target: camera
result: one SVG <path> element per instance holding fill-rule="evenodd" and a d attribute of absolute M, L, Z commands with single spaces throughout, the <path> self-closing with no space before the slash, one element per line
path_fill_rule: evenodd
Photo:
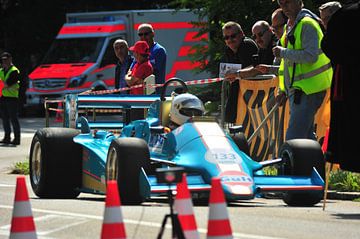
<path fill-rule="evenodd" d="M 156 174 L 157 182 L 160 183 L 164 183 L 169 184 L 178 183 L 182 181 L 182 175 L 184 171 L 184 168 L 180 167 L 173 167 L 169 168 L 157 168 L 156 170 Z"/>

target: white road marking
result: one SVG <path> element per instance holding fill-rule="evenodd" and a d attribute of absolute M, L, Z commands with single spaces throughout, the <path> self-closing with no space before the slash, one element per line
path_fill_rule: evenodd
<path fill-rule="evenodd" d="M 103 216 L 90 215 L 86 214 L 78 213 L 64 212 L 52 210 L 48 210 L 40 209 L 33 208 L 32 211 L 35 212 L 45 213 L 57 215 L 73 217 L 78 218 L 82 218 L 99 220 L 103 221 Z M 233 237 L 234 235 L 235 239 L 240 239 L 244 238 L 249 239 L 283 239 L 285 238 L 275 237 L 270 237 L 261 235 L 249 234 L 233 232 Z M 124 223 L 146 226 L 151 227 L 159 228 L 161 227 L 161 223 L 150 222 L 133 220 L 129 219 L 124 219 Z M 207 229 L 203 228 L 198 228 L 198 232 L 206 234 L 207 233 Z M 0 208 L 8 209 L 12 209 L 12 206 L 2 205 L 0 205 Z M 171 227 L 170 225 L 166 225 L 166 228 L 170 229 Z M 76 224 L 69 224 L 70 226 L 74 226 Z M 63 229 L 67 227 L 65 227 L 60 229 L 59 230 Z M 77 222 L 75 222 L 79 224 L 81 223 Z M 50 233 L 53 231 L 49 232 Z"/>
<path fill-rule="evenodd" d="M 0 187 L 15 187 L 15 183 L 14 185 L 6 184 L 0 184 Z"/>

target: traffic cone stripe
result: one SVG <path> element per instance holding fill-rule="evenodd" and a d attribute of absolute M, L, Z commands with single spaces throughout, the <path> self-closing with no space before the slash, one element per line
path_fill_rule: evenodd
<path fill-rule="evenodd" d="M 232 233 L 230 223 L 231 222 L 227 219 L 223 219 L 225 220 L 215 220 L 209 221 L 207 234 L 210 236 L 229 235 L 233 234 Z"/>
<path fill-rule="evenodd" d="M 100 238 L 126 238 L 125 234 L 125 230 L 124 226 L 117 224 L 119 223 L 115 223 L 113 224 L 104 224 L 102 228 L 102 237 Z"/>
<path fill-rule="evenodd" d="M 31 206 L 29 201 L 24 201 L 16 202 L 16 201 L 14 202 L 13 217 L 23 217 L 32 216 Z"/>
<path fill-rule="evenodd" d="M 17 178 L 17 181 L 15 193 L 15 199 L 13 199 L 17 202 L 18 201 L 29 201 L 28 193 L 26 185 L 25 178 L 21 176 Z"/>
<path fill-rule="evenodd" d="M 219 203 L 215 204 L 210 204 L 209 220 L 223 220 L 228 219 L 228 214 L 226 206 L 226 204 L 224 203 L 221 204 Z"/>
<path fill-rule="evenodd" d="M 186 239 L 198 239 L 200 238 L 199 235 L 198 231 L 196 230 L 189 231 L 188 229 L 188 231 L 184 231 L 184 235 Z"/>
<path fill-rule="evenodd" d="M 115 180 L 110 180 L 112 181 L 108 181 L 108 183 L 107 190 L 111 191 L 111 195 L 112 194 L 116 193 L 115 194 L 119 195 L 119 196 L 115 196 L 107 197 L 106 198 L 105 206 L 108 207 L 119 206 L 121 205 L 120 201 L 120 197 L 118 190 L 117 183 Z"/>
<path fill-rule="evenodd" d="M 122 222 L 122 214 L 121 210 L 119 206 L 115 207 L 107 207 L 105 208 L 104 219 L 104 223 L 117 223 Z"/>
<path fill-rule="evenodd" d="M 195 230 L 197 229 L 196 224 L 196 223 L 194 215 L 178 215 L 179 220 L 182 222 L 181 225 L 183 230 Z"/>
<path fill-rule="evenodd" d="M 223 203 L 225 202 L 225 198 L 224 193 L 214 193 L 210 193 L 210 196 L 209 203 Z M 212 188 L 215 187 L 222 191 L 223 192 L 223 191 L 220 180 L 219 178 L 216 178 L 216 180 L 212 180 Z"/>
<path fill-rule="evenodd" d="M 176 210 L 181 212 L 181 214 L 186 215 L 193 214 L 193 212 L 192 201 L 189 199 L 178 199 L 178 197 L 175 201 L 174 205 L 176 209 Z"/>
<path fill-rule="evenodd" d="M 35 229 L 35 225 L 32 217 L 19 217 L 17 218 L 12 218 L 12 221 L 11 232 L 21 232 L 34 231 Z"/>
<path fill-rule="evenodd" d="M 34 232 L 27 232 L 15 233 L 11 233 L 10 237 L 8 238 L 13 239 L 36 239 L 37 237 L 36 232 L 35 234 L 35 230 Z"/>

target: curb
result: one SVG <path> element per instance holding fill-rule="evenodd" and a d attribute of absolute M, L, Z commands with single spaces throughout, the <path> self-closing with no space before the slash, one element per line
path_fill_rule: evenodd
<path fill-rule="evenodd" d="M 346 192 L 332 191 L 328 191 L 327 196 L 328 199 L 345 200 L 353 200 L 357 198 L 360 198 L 360 192 Z"/>

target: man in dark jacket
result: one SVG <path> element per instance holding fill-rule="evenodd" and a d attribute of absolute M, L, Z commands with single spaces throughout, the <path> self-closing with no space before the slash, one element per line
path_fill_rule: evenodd
<path fill-rule="evenodd" d="M 356 37 L 349 36 L 349 33 L 354 33 L 354 24 L 360 23 L 360 2 L 344 6 L 333 14 L 328 23 L 326 33 L 322 41 L 322 49 L 326 55 L 330 58 L 334 67 L 335 67 L 331 90 L 331 115 L 327 154 L 327 161 L 335 163 L 339 163 L 342 169 L 356 172 L 360 172 L 360 161 L 357 156 L 358 154 L 358 140 L 355 139 L 360 133 L 360 128 L 358 124 L 357 116 L 355 115 L 359 108 L 359 99 L 357 99 L 358 91 L 358 84 L 360 73 L 360 67 L 358 59 L 360 55 L 360 46 Z"/>
<path fill-rule="evenodd" d="M 224 58 L 222 62 L 226 63 L 241 64 L 243 68 L 253 64 L 253 55 L 256 55 L 258 51 L 258 48 L 255 42 L 251 38 L 246 37 L 241 27 L 238 23 L 232 21 L 228 21 L 222 28 L 223 36 L 226 46 L 225 54 Z M 237 115 L 237 107 L 239 87 L 239 80 L 233 79 L 230 86 L 228 99 L 226 103 L 225 114 L 225 122 L 231 123 L 235 123 Z"/>

